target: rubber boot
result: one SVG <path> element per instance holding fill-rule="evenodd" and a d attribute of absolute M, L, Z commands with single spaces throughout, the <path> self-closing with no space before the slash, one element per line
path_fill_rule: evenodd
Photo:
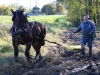
<path fill-rule="evenodd" d="M 92 48 L 89 48 L 89 57 L 93 56 L 92 55 Z"/>
<path fill-rule="evenodd" d="M 85 57 L 85 48 L 81 49 L 81 54 L 82 54 L 81 58 L 84 59 Z"/>

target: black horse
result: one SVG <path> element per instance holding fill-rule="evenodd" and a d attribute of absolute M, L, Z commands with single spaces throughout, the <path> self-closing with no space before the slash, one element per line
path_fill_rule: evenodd
<path fill-rule="evenodd" d="M 11 11 L 13 15 L 12 17 L 13 25 L 11 29 L 12 37 L 12 42 L 14 49 L 14 56 L 16 60 L 18 56 L 18 51 L 19 53 L 18 48 L 18 47 L 20 44 L 25 45 L 26 45 L 25 55 L 26 55 L 28 61 L 30 61 L 32 59 L 29 54 L 29 53 L 31 46 L 32 45 L 36 52 L 36 55 L 35 60 L 37 60 L 41 58 L 41 54 L 40 51 L 41 45 L 42 47 L 45 43 L 44 39 L 46 35 L 46 29 L 45 28 L 41 23 L 37 22 L 28 22 L 27 17 L 28 16 L 23 13 L 25 11 L 23 10 L 19 10 L 13 11 L 11 8 Z"/>

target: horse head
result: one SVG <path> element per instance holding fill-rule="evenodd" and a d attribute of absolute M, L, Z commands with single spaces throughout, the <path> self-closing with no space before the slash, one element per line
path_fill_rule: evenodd
<path fill-rule="evenodd" d="M 25 24 L 27 21 L 27 17 L 28 16 L 24 15 L 24 10 L 18 10 L 14 11 L 11 9 L 12 14 L 13 14 L 12 18 L 13 24 L 15 27 L 15 32 L 18 33 L 22 31 L 24 26 L 25 26 Z"/>

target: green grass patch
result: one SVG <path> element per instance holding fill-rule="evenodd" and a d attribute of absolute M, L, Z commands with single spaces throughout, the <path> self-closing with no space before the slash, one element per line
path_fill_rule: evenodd
<path fill-rule="evenodd" d="M 4 54 L 5 53 L 10 53 L 14 50 L 13 49 L 12 45 L 0 45 L 0 55 Z"/>
<path fill-rule="evenodd" d="M 69 50 L 80 50 L 81 48 L 81 46 L 79 45 L 74 45 L 70 46 L 67 46 L 66 49 Z"/>
<path fill-rule="evenodd" d="M 0 16 L 0 25 L 11 25 L 12 23 L 12 17 L 10 16 Z"/>
<path fill-rule="evenodd" d="M 4 40 L 0 38 L 0 45 L 3 45 L 7 44 L 7 41 Z"/>

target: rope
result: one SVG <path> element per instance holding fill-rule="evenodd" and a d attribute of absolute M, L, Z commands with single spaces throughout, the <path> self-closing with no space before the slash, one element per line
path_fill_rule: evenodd
<path fill-rule="evenodd" d="M 62 45 L 56 42 L 48 41 L 50 40 L 40 38 L 36 36 L 35 35 L 36 38 L 41 40 L 46 41 L 50 43 L 56 44 L 60 46 L 62 46 Z"/>

